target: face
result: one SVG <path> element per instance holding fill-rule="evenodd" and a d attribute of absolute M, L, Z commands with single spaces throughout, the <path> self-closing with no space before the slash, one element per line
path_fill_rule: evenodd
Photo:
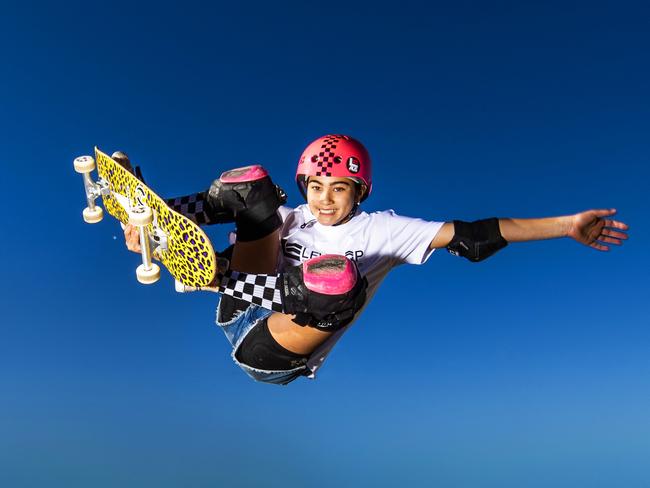
<path fill-rule="evenodd" d="M 307 202 L 310 210 L 321 225 L 331 226 L 341 222 L 348 217 L 358 199 L 357 195 L 356 186 L 350 179 L 334 177 L 319 177 L 310 177 L 307 186 Z"/>

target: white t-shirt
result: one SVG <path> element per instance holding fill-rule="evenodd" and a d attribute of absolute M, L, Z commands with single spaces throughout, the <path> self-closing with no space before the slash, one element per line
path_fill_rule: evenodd
<path fill-rule="evenodd" d="M 369 303 L 381 282 L 391 269 L 401 264 L 423 264 L 432 252 L 428 247 L 444 223 L 399 216 L 392 210 L 370 213 L 358 210 L 353 218 L 345 224 L 334 226 L 324 226 L 318 223 L 306 203 L 296 208 L 280 207 L 280 213 L 284 222 L 281 232 L 281 247 L 278 271 L 282 271 L 309 259 L 324 254 L 339 254 L 355 260 L 362 275 L 367 278 L 368 284 L 366 305 Z M 350 325 L 336 332 L 313 352 L 307 364 L 312 373 L 308 377 L 313 378 L 316 371 L 322 364 L 334 345 Z"/>

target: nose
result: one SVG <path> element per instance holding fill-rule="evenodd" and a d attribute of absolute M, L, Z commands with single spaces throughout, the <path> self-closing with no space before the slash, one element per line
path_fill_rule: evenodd
<path fill-rule="evenodd" d="M 320 201 L 323 202 L 332 202 L 332 190 L 330 189 L 326 189 L 321 192 L 320 197 Z"/>

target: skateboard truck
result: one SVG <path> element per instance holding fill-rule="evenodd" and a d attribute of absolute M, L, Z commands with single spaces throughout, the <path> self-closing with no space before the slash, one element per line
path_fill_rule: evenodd
<path fill-rule="evenodd" d="M 153 221 L 153 215 L 150 208 L 142 206 L 132 208 L 129 214 L 129 223 L 139 228 L 142 257 L 142 264 L 136 270 L 136 276 L 139 282 L 145 284 L 155 283 L 160 277 L 160 269 L 158 265 L 152 262 L 152 256 L 149 237 L 145 227 Z M 103 218 L 103 209 L 95 204 L 95 200 L 101 196 L 109 194 L 110 190 L 105 181 L 100 178 L 98 182 L 93 181 L 90 174 L 96 167 L 94 158 L 90 156 L 81 156 L 74 159 L 75 171 L 82 174 L 88 207 L 83 210 L 82 215 L 85 222 L 92 224 L 100 222 Z M 165 251 L 167 247 L 166 236 L 155 236 L 155 243 Z"/>
<path fill-rule="evenodd" d="M 160 276 L 160 268 L 157 264 L 152 262 L 152 255 L 149 236 L 145 227 L 153 222 L 153 212 L 149 207 L 139 206 L 131 209 L 129 213 L 129 223 L 139 229 L 140 244 L 142 259 L 142 264 L 137 267 L 136 272 L 136 276 L 139 282 L 143 284 L 152 284 L 159 280 Z"/>
<path fill-rule="evenodd" d="M 108 188 L 100 182 L 96 183 L 92 181 L 90 174 L 95 168 L 95 160 L 90 156 L 79 156 L 74 161 L 74 167 L 76 172 L 82 174 L 87 201 L 88 206 L 84 209 L 82 213 L 84 221 L 91 224 L 100 222 L 103 218 L 103 212 L 102 208 L 95 205 L 95 200 L 100 196 L 108 191 Z"/>

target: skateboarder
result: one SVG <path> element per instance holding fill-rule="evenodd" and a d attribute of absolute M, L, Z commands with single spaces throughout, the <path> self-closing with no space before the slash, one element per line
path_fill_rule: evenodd
<path fill-rule="evenodd" d="M 617 212 L 613 209 L 590 210 L 567 216 L 536 219 L 489 218 L 470 222 L 459 221 L 437 222 L 398 216 L 392 210 L 367 214 L 359 206 L 372 192 L 372 167 L 368 150 L 358 141 L 346 135 L 328 135 L 312 141 L 303 152 L 296 171 L 296 182 L 307 203 L 293 209 L 283 206 L 284 195 L 260 165 L 225 172 L 207 191 L 168 201 L 173 208 L 201 223 L 236 222 L 237 236 L 230 259 L 230 269 L 251 273 L 274 273 L 296 268 L 300 264 L 326 254 L 342 255 L 352 262 L 367 281 L 367 290 L 347 284 L 352 294 L 365 294 L 368 302 L 387 273 L 400 264 L 424 264 L 435 249 L 445 248 L 451 253 L 474 262 L 482 261 L 513 242 L 569 237 L 596 250 L 607 251 L 610 245 L 620 245 L 627 236 L 628 225 L 610 218 Z M 303 375 L 312 378 L 334 345 L 360 313 L 361 302 L 356 304 L 353 315 L 323 326 L 301 320 L 294 315 L 273 312 L 223 294 L 217 309 L 217 325 L 223 329 L 233 346 L 233 360 L 255 380 L 285 385 Z M 129 250 L 140 251 L 135 229 L 127 227 L 124 232 Z"/>

